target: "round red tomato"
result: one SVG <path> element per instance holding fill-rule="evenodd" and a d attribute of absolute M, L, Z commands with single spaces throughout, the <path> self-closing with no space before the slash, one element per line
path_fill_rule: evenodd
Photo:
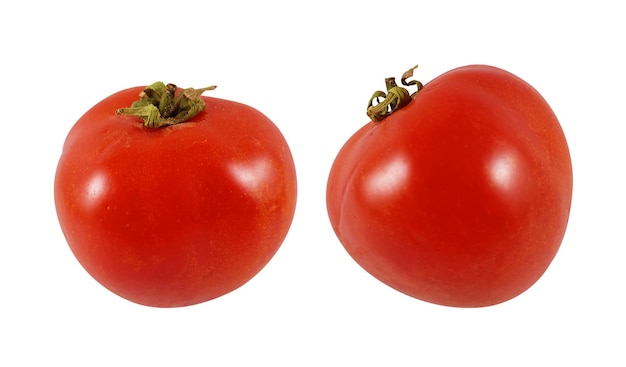
<path fill-rule="evenodd" d="M 501 69 L 482 65 L 472 65 L 451 70 L 429 82 L 407 104 L 379 121 L 366 124 L 348 140 L 338 154 L 330 172 L 327 189 L 327 209 L 333 229 L 347 251 L 365 270 L 384 283 L 410 296 L 437 304 L 461 307 L 477 307 L 498 304 L 521 294 L 537 281 L 553 260 L 562 241 L 568 220 L 572 194 L 572 167 L 567 143 L 557 117 L 539 93 L 523 80 Z"/>
<path fill-rule="evenodd" d="M 73 253 L 88 273 L 105 287 L 122 297 L 140 304 L 158 307 L 173 307 L 197 304 L 223 295 L 243 285 L 262 269 L 274 255 L 286 236 L 294 214 L 296 199 L 296 173 L 290 149 L 278 128 L 262 113 L 246 105 L 216 98 L 200 97 L 206 106 L 188 121 L 160 128 L 146 127 L 138 117 L 115 114 L 118 107 L 130 107 L 144 88 L 138 87 L 118 92 L 100 102 L 82 116 L 68 134 L 58 165 L 54 186 L 55 204 L 61 228 Z"/>

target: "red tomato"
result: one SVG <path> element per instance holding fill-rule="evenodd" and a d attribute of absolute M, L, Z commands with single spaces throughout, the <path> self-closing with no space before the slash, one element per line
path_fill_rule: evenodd
<path fill-rule="evenodd" d="M 158 307 L 173 307 L 197 304 L 223 295 L 243 285 L 265 266 L 281 245 L 291 224 L 296 204 L 296 173 L 290 150 L 279 129 L 262 113 L 244 104 L 201 96 L 207 107 L 189 121 L 161 128 L 147 128 L 137 117 L 116 115 L 116 108 L 130 106 L 144 88 L 138 87 L 121 91 L 103 100 L 83 115 L 69 132 L 57 168 L 54 191 L 58 219 L 71 250 L 82 265 L 99 283 L 120 296 L 140 304 Z"/>
<path fill-rule="evenodd" d="M 567 143 L 557 118 L 542 96 L 523 80 L 501 69 L 482 65 L 474 65 L 454 69 L 436 78 L 422 88 L 407 105 L 378 122 L 370 122 L 354 134 L 341 149 L 330 171 L 327 189 L 327 207 L 330 221 L 337 236 L 350 255 L 369 273 L 384 283 L 410 296 L 436 304 L 461 307 L 481 307 L 504 302 L 524 292 L 540 278 L 555 256 L 564 236 L 569 215 L 572 193 L 572 167 Z"/>

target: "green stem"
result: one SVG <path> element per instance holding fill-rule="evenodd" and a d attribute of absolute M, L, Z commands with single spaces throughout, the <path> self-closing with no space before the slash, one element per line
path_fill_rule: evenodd
<path fill-rule="evenodd" d="M 143 120 L 146 127 L 155 128 L 163 127 L 185 122 L 204 110 L 206 105 L 201 96 L 205 91 L 216 89 L 216 85 L 199 89 L 189 88 L 181 90 L 177 95 L 176 92 L 178 88 L 173 84 L 166 85 L 162 82 L 156 82 L 145 88 L 139 95 L 140 99 L 136 101 L 128 108 L 120 108 L 116 110 L 116 114 L 121 115 L 139 116 Z"/>
<path fill-rule="evenodd" d="M 417 67 L 417 65 L 404 73 L 401 79 L 402 85 L 407 86 L 415 85 L 417 87 L 417 91 L 412 94 L 405 88 L 397 85 L 394 77 L 384 79 L 385 80 L 387 92 L 377 91 L 373 94 L 368 103 L 367 114 L 372 121 L 381 121 L 391 114 L 409 104 L 417 93 L 421 90 L 423 86 L 421 82 L 415 80 L 407 81 L 407 79 L 413 77 L 413 72 Z"/>

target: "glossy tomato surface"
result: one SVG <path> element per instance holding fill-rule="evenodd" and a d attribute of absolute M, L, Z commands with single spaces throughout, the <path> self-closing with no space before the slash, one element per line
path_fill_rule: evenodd
<path fill-rule="evenodd" d="M 72 251 L 84 268 L 100 283 L 113 292 L 136 303 L 158 307 L 172 307 L 196 304 L 221 296 L 243 285 L 262 269 L 274 255 L 286 236 L 294 214 L 296 199 L 296 173 L 289 147 L 278 128 L 262 113 L 244 104 L 204 96 L 205 109 L 187 122 L 160 128 L 148 128 L 136 117 L 115 115 L 116 109 L 130 106 L 144 88 L 138 87 L 119 92 L 100 102 L 79 119 L 68 134 L 58 166 L 54 186 L 55 202 L 60 225 Z"/>
<path fill-rule="evenodd" d="M 524 292 L 540 278 L 555 256 L 564 236 L 568 220 L 572 195 L 572 167 L 567 143 L 557 117 L 539 93 L 523 80 L 501 69 L 483 65 L 472 65 L 451 70 L 427 83 L 408 105 L 379 122 L 370 122 L 353 135 L 341 149 L 330 171 L 327 189 L 327 207 L 330 221 L 337 236 L 350 255 L 368 272 L 391 287 L 416 298 L 437 304 L 460 307 L 482 307 L 504 302 Z"/>

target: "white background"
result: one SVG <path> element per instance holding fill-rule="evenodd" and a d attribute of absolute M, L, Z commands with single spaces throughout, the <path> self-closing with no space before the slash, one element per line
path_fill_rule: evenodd
<path fill-rule="evenodd" d="M 625 129 L 626 73 L 624 12 L 618 1 L 337 1 L 113 1 L 81 2 L 61 1 L 4 1 L 0 7 L 0 124 L 0 366 L 478 366 L 626 366 L 625 235 Z M 325 210 L 325 184 L 330 165 L 343 142 L 366 121 L 365 106 L 373 90 L 384 88 L 384 77 L 397 76 L 417 63 L 416 77 L 425 82 L 454 67 L 483 62 L 506 69 L 528 81 L 548 100 L 560 120 L 570 145 L 575 177 L 574 196 L 569 226 L 560 251 L 545 275 L 529 291 L 504 304 L 482 309 L 458 309 L 431 305 L 400 294 L 369 276 L 348 256 L 332 232 Z M 282 131 L 291 146 L 298 172 L 299 198 L 295 219 L 283 246 L 266 268 L 242 288 L 215 300 L 188 308 L 158 309 L 136 305 L 111 294 L 88 276 L 72 255 L 58 226 L 53 201 L 53 177 L 64 139 L 74 122 L 91 106 L 117 90 L 158 80 L 196 87 L 217 84 L 219 89 L 206 94 L 247 103 L 269 116 Z"/>

